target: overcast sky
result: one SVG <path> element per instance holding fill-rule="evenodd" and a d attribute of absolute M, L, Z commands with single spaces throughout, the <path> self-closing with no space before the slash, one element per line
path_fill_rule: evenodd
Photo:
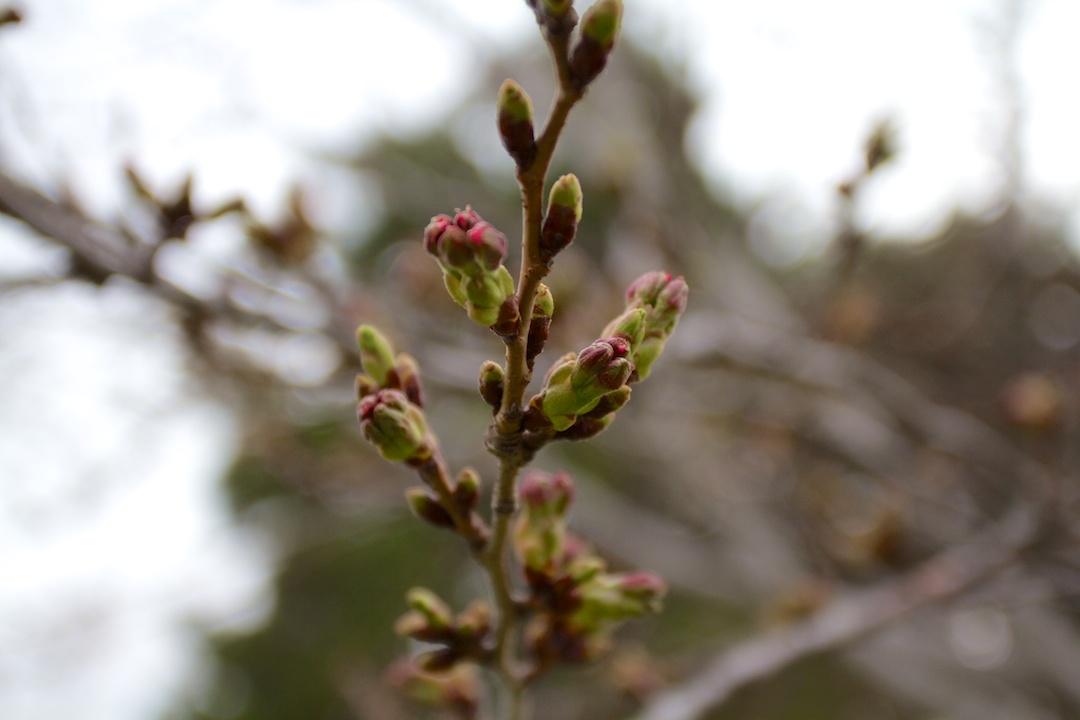
<path fill-rule="evenodd" d="M 0 433 L 0 564 L 21 580 L 0 586 L 0 717 L 141 720 L 153 717 L 170 691 L 180 689 L 199 649 L 178 627 L 193 615 L 211 620 L 246 618 L 266 600 L 260 582 L 272 565 L 257 539 L 228 536 L 228 516 L 213 484 L 232 447 L 232 425 L 211 399 L 192 399 L 181 369 L 170 365 L 180 341 L 114 294 L 74 289 L 54 296 L 1 297 L 0 424 L 20 431 Z M 315 185 L 317 218 L 331 225 L 357 210 L 356 187 L 310 159 L 311 148 L 353 146 L 388 128 L 404 134 L 436 123 L 445 98 L 459 93 L 483 47 L 496 53 L 537 39 L 529 13 L 521 0 L 22 0 L 27 22 L 0 35 L 0 162 L 29 180 L 54 188 L 66 181 L 92 210 L 107 216 L 121 203 L 120 166 L 133 158 L 150 180 L 168 188 L 190 169 L 198 176 L 198 198 L 209 203 L 241 192 L 259 211 L 272 216 L 296 177 Z M 1021 105 L 1020 143 L 1026 193 L 1075 213 L 1080 192 L 1075 160 L 1080 154 L 1080 111 L 1069 70 L 1080 66 L 1080 4 L 1072 0 L 1026 1 L 1013 62 L 1004 54 L 1009 0 L 626 0 L 628 31 L 684 71 L 704 100 L 688 149 L 717 189 L 748 203 L 783 202 L 792 229 L 774 260 L 790 262 L 819 247 L 828 230 L 832 188 L 854 167 L 860 141 L 875 120 L 894 120 L 904 152 L 873 184 L 861 222 L 878 233 L 931 233 L 953 208 L 989 213 L 1006 179 L 1002 156 L 1010 68 Z M 0 222 L 0 273 L 9 274 L 20 255 L 15 225 Z M 52 500 L 76 496 L 82 511 L 74 521 Z M 170 524 L 144 522 L 164 503 L 173 510 Z M 170 553 L 167 569 L 147 563 L 146 549 Z M 144 453 L 131 458 L 130 437 L 139 432 Z M 217 587 L 215 594 L 176 591 L 192 587 Z M 154 428 L 128 425 L 154 415 Z M 58 673 L 56 661 L 77 658 Z M 138 342 L 139 358 L 123 355 Z"/>

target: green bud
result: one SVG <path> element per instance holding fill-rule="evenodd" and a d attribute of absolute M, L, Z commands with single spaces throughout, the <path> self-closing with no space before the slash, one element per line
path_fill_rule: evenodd
<path fill-rule="evenodd" d="M 505 148 L 521 169 L 530 165 L 535 155 L 536 149 L 533 120 L 533 107 L 530 98 L 521 86 L 513 80 L 508 79 L 503 84 L 499 92 L 497 103 L 498 110 L 497 121 L 500 136 Z"/>
<path fill-rule="evenodd" d="M 621 0 L 599 0 L 586 11 L 581 21 L 581 34 L 571 56 L 571 74 L 578 89 L 581 93 L 603 70 L 620 32 L 623 6 Z"/>
<path fill-rule="evenodd" d="M 407 604 L 412 610 L 420 614 L 427 622 L 429 627 L 435 630 L 445 630 L 450 628 L 453 621 L 452 613 L 448 605 L 429 589 L 420 587 L 416 587 L 409 590 L 406 595 Z"/>
<path fill-rule="evenodd" d="M 394 355 L 392 347 L 387 339 L 373 327 L 365 324 L 359 327 L 356 334 L 362 365 L 365 372 L 380 387 L 385 387 L 388 375 L 394 365 Z"/>
<path fill-rule="evenodd" d="M 618 337 L 624 339 L 630 345 L 632 353 L 639 346 L 644 336 L 646 325 L 646 311 L 641 308 L 632 308 L 627 309 L 607 326 L 602 333 L 602 337 Z"/>
<path fill-rule="evenodd" d="M 582 18 L 580 31 L 583 38 L 587 38 L 609 50 L 614 46 L 620 30 L 623 8 L 622 0 L 597 0 L 585 13 Z"/>
<path fill-rule="evenodd" d="M 583 584 L 590 581 L 596 577 L 606 569 L 606 563 L 599 557 L 590 555 L 575 559 L 567 569 L 567 573 L 576 584 Z"/>
<path fill-rule="evenodd" d="M 504 370 L 498 363 L 488 360 L 482 366 L 479 379 L 479 392 L 484 401 L 496 411 L 501 407 L 504 388 Z"/>
<path fill-rule="evenodd" d="M 548 287 L 541 282 L 538 287 L 534 301 L 533 312 L 533 317 L 545 317 L 549 318 L 553 317 L 554 311 L 554 302 L 553 297 Z"/>
<path fill-rule="evenodd" d="M 541 0 L 544 12 L 554 18 L 560 18 L 566 15 L 571 9 L 573 4 L 573 0 Z"/>
<path fill-rule="evenodd" d="M 370 442 L 375 445 L 384 459 L 392 461 L 420 461 L 432 456 L 432 442 L 427 433 L 426 420 L 421 409 L 410 402 L 404 394 L 396 390 L 381 390 L 363 398 L 358 405 L 357 413 L 363 435 Z"/>

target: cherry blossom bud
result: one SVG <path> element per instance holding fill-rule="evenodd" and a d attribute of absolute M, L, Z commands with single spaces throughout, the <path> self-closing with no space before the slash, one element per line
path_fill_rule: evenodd
<path fill-rule="evenodd" d="M 549 197 L 547 212 L 543 222 L 539 244 L 539 252 L 541 263 L 550 264 L 556 255 L 572 243 L 583 212 L 583 196 L 580 184 L 576 176 L 572 174 L 561 176 L 553 185 Z"/>
<path fill-rule="evenodd" d="M 453 490 L 453 495 L 456 505 L 464 511 L 470 511 L 476 506 L 479 496 L 481 483 L 479 474 L 471 468 L 465 468 L 458 474 L 456 484 Z"/>
<path fill-rule="evenodd" d="M 418 517 L 437 527 L 448 528 L 454 527 L 454 521 L 446 509 L 440 504 L 439 500 L 422 488 L 414 487 L 406 490 L 406 499 L 411 511 Z"/>
<path fill-rule="evenodd" d="M 638 277 L 629 287 L 626 295 L 628 308 L 645 310 L 645 327 L 642 341 L 634 347 L 632 358 L 636 368 L 632 381 L 643 380 L 650 374 L 652 366 L 661 354 L 669 337 L 686 307 L 688 299 L 688 286 L 682 277 L 674 278 L 665 272 L 651 272 Z"/>
<path fill-rule="evenodd" d="M 534 137 L 533 108 L 530 98 L 521 86 L 513 80 L 507 79 L 500 88 L 497 103 L 497 123 L 502 143 L 519 168 L 526 169 L 531 163 L 537 151 Z"/>
<path fill-rule="evenodd" d="M 551 474 L 536 471 L 528 473 L 522 482 L 520 490 L 521 500 L 526 513 L 533 514 L 555 515 L 560 516 L 565 514 L 575 495 L 575 487 L 572 477 L 566 472 Z"/>
<path fill-rule="evenodd" d="M 424 245 L 425 249 L 428 253 L 438 257 L 438 247 L 439 241 L 446 230 L 454 224 L 452 219 L 443 213 L 432 218 L 424 232 Z"/>
<path fill-rule="evenodd" d="M 602 334 L 605 337 L 616 337 L 624 339 L 630 346 L 632 352 L 640 344 L 643 338 L 646 326 L 646 311 L 641 308 L 633 307 L 625 310 L 624 313 L 611 322 L 604 330 Z"/>
<path fill-rule="evenodd" d="M 620 32 L 623 5 L 621 0 L 597 0 L 584 14 L 581 20 L 580 38 L 574 48 L 571 60 L 571 72 L 579 91 L 583 91 L 603 70 Z"/>
<path fill-rule="evenodd" d="M 390 372 L 394 365 L 394 353 L 388 340 L 373 327 L 365 324 L 359 327 L 356 334 L 362 366 L 366 374 L 380 387 L 385 387 Z"/>
<path fill-rule="evenodd" d="M 396 390 L 381 390 L 363 398 L 358 405 L 358 417 L 364 437 L 376 447 L 384 458 L 391 461 L 421 461 L 431 456 L 432 449 L 423 412 L 420 408 L 409 402 L 404 394 Z"/>
<path fill-rule="evenodd" d="M 595 408 L 606 394 L 619 389 L 630 377 L 634 370 L 634 365 L 628 358 L 630 347 L 626 340 L 617 337 L 597 340 L 579 353 L 571 364 L 563 362 L 551 371 L 546 382 L 540 408 L 556 430 L 563 431 L 572 426 L 578 415 L 587 413 Z"/>
<path fill-rule="evenodd" d="M 454 225 L 466 231 L 471 229 L 477 224 L 484 221 L 470 206 L 466 206 L 465 210 L 457 212 L 453 220 Z"/>
<path fill-rule="evenodd" d="M 388 378 L 391 386 L 402 391 L 411 402 L 419 407 L 423 407 L 424 401 L 419 366 L 415 358 L 406 353 L 399 353 L 395 361 L 393 369 Z"/>
<path fill-rule="evenodd" d="M 482 398 L 495 411 L 500 410 L 504 389 L 504 369 L 494 361 L 488 360 L 482 366 L 479 379 L 479 391 Z"/>

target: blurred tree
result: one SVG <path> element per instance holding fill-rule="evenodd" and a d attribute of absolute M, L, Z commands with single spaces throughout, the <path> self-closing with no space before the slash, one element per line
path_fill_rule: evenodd
<path fill-rule="evenodd" d="M 592 445 L 555 447 L 540 464 L 570 468 L 583 483 L 575 525 L 609 556 L 652 567 L 674 586 L 667 612 L 625 633 L 653 655 L 631 649 L 582 674 L 559 673 L 541 683 L 536 701 L 546 717 L 732 718 L 995 717 L 1058 718 L 1080 716 L 1080 554 L 1078 437 L 1080 421 L 1080 267 L 1053 215 L 1032 220 L 1010 195 L 992 218 L 957 217 L 929 243 L 867 237 L 854 224 L 838 226 L 835 252 L 846 253 L 840 273 L 832 253 L 781 270 L 759 262 L 747 237 L 754 218 L 708 190 L 687 159 L 683 142 L 696 105 L 692 93 L 650 54 L 627 45 L 573 119 L 556 165 L 570 161 L 590 193 L 579 237 L 551 282 L 561 313 L 552 348 L 575 349 L 592 338 L 625 281 L 656 265 L 686 276 L 696 293 L 668 365 L 635 395 L 634 407 Z M 166 201 L 142 191 L 131 201 L 156 204 L 161 221 L 148 231 L 90 218 L 73 202 L 54 199 L 0 171 L 0 210 L 70 253 L 64 281 L 105 285 L 125 277 L 176 309 L 190 344 L 192 373 L 230 400 L 243 427 L 244 447 L 225 481 L 237 523 L 272 537 L 281 564 L 274 582 L 275 607 L 264 626 L 248 635 L 210 635 L 219 664 L 205 697 L 178 700 L 177 717 L 265 720 L 416 717 L 386 686 L 386 669 L 403 648 L 390 631 L 407 587 L 422 582 L 450 599 L 475 594 L 466 550 L 405 517 L 403 471 L 385 467 L 357 433 L 349 386 L 357 364 L 351 336 L 358 321 L 375 319 L 429 371 L 432 416 L 455 463 L 492 467 L 476 440 L 490 418 L 475 397 L 475 370 L 499 343 L 462 320 L 418 240 L 433 211 L 471 203 L 502 228 L 518 223 L 511 160 L 470 138 L 493 130 L 492 90 L 509 74 L 544 94 L 543 64 L 526 54 L 492 60 L 488 97 L 466 97 L 436 133 L 385 140 L 365 152 L 330 159 L 372 181 L 383 204 L 371 231 L 328 240 L 306 222 L 301 192 L 279 225 L 260 223 L 238 203 L 210 209 L 190 208 L 190 185 Z M 162 250 L 233 213 L 244 216 L 250 244 L 207 292 L 189 292 L 162 278 Z M 837 196 L 852 212 L 860 196 L 849 184 Z M 863 182 L 871 182 L 882 158 L 870 152 Z M 178 209 L 191 209 L 193 224 L 175 232 Z M 326 372 L 298 375 L 295 367 L 321 363 Z"/>

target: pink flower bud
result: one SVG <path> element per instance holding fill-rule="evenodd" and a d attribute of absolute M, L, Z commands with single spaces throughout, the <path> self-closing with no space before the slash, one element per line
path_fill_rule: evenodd
<path fill-rule="evenodd" d="M 520 491 L 522 502 L 527 512 L 561 515 L 565 513 L 573 499 L 575 492 L 575 487 L 571 476 L 565 472 L 550 474 L 537 471 L 533 471 L 528 474 L 522 482 Z"/>
<path fill-rule="evenodd" d="M 440 214 L 432 218 L 424 232 L 424 247 L 427 252 L 438 257 L 438 243 L 445 230 L 453 225 L 453 221 L 448 215 Z"/>
<path fill-rule="evenodd" d="M 463 230 L 469 230 L 475 225 L 484 221 L 470 206 L 466 206 L 465 210 L 459 210 L 456 214 L 453 221 L 455 225 Z"/>
<path fill-rule="evenodd" d="M 571 376 L 571 383 L 575 389 L 585 388 L 589 385 L 595 385 L 605 390 L 614 390 L 622 386 L 634 370 L 634 366 L 627 358 L 631 348 L 625 339 L 618 337 L 614 337 L 596 341 L 579 353 L 576 367 Z"/>

